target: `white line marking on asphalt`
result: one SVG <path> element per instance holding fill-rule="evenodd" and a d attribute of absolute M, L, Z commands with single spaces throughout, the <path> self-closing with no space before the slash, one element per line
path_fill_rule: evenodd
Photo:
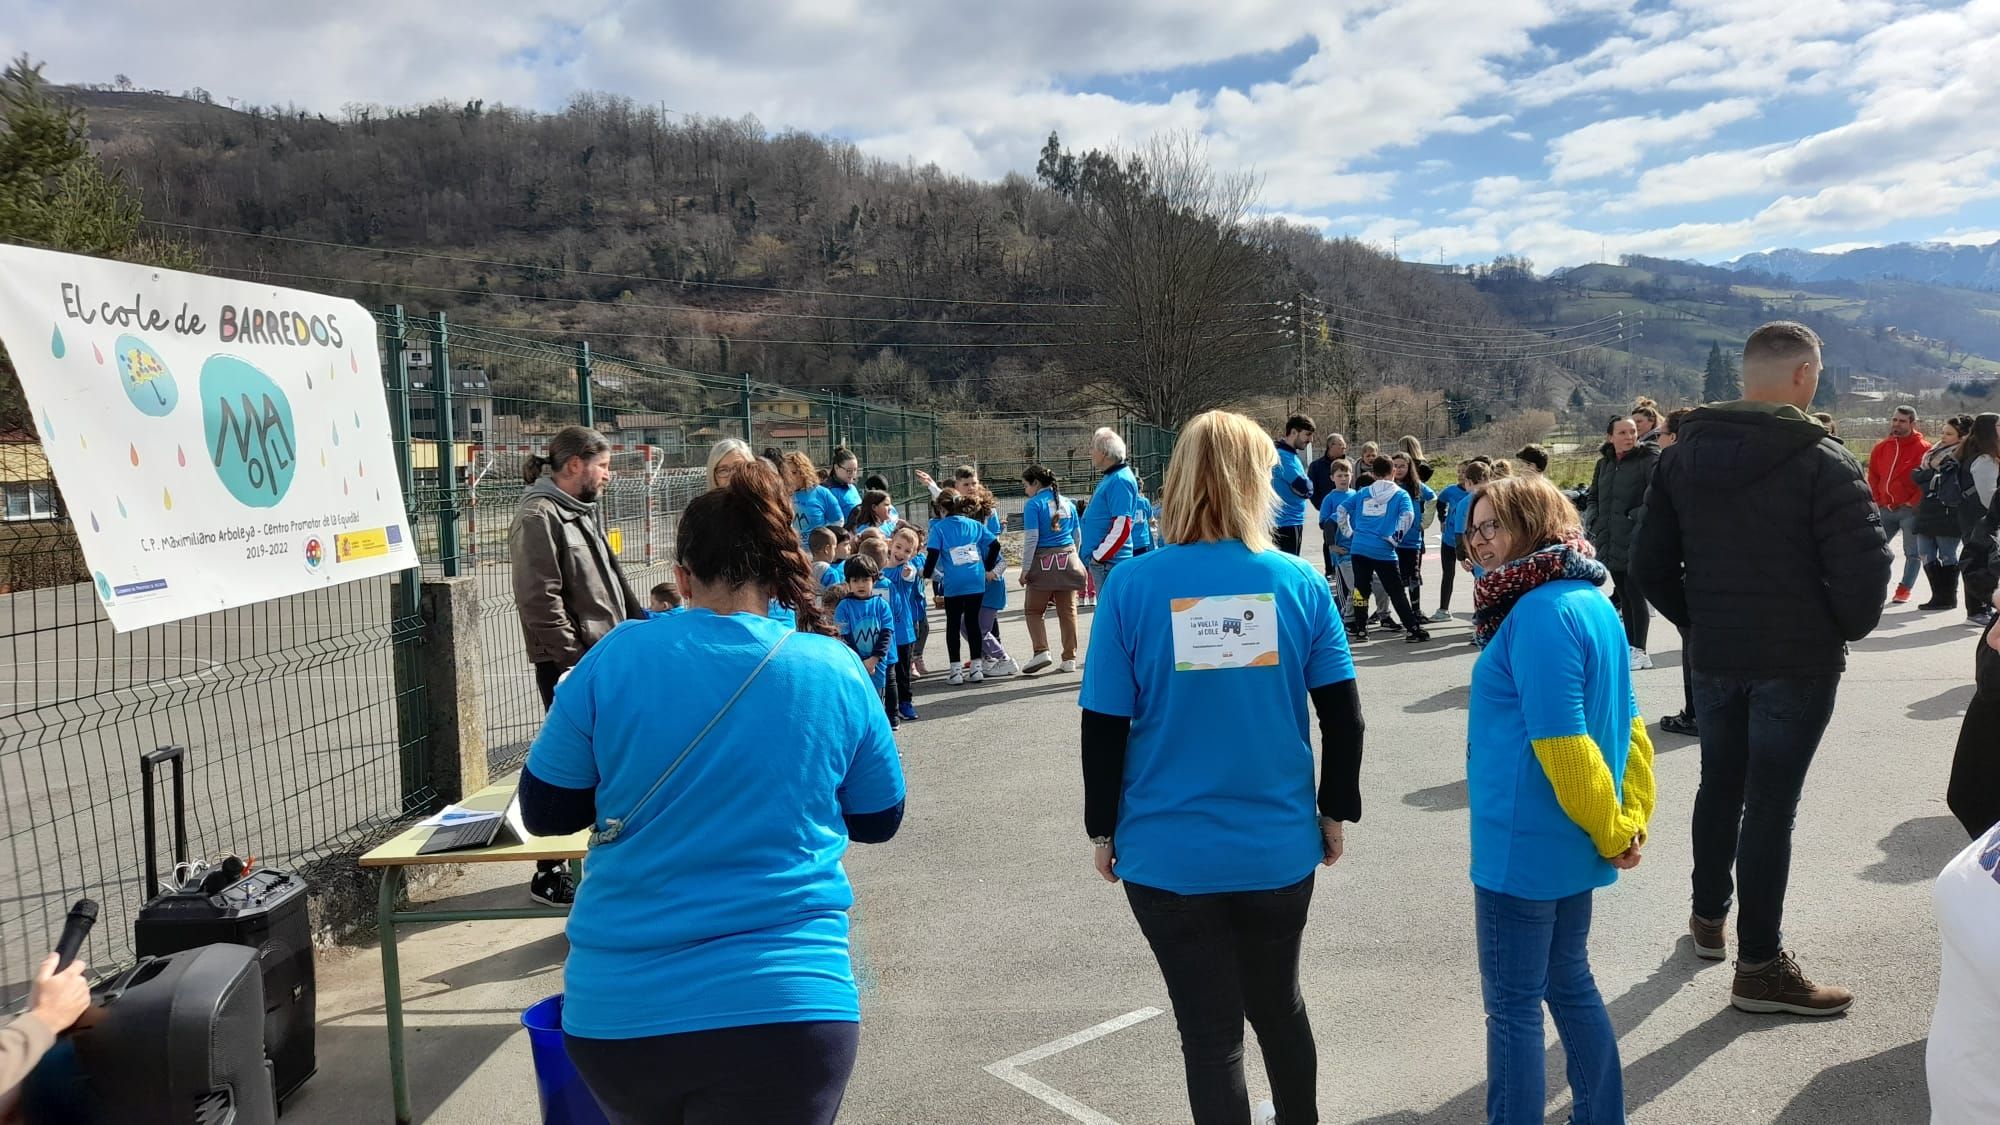
<path fill-rule="evenodd" d="M 1161 1015 L 1162 1009 L 1147 1007 L 1106 1021 L 1087 1029 L 1028 1050 L 984 1068 L 988 1073 L 1039 1100 L 1083 1125 L 1118 1125 L 1115 1121 L 1040 1081 L 1021 1073 L 1018 1068 L 1047 1058 Z"/>

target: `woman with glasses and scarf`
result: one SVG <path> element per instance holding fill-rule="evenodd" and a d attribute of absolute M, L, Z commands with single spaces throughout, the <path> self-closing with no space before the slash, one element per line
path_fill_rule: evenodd
<path fill-rule="evenodd" d="M 1468 773 L 1477 939 L 1487 1025 L 1488 1121 L 1497 1124 L 1543 1121 L 1545 1108 L 1543 1004 L 1551 1010 L 1566 1053 L 1576 1125 L 1625 1121 L 1617 1038 L 1590 970 L 1587 949 L 1593 892 L 1638 865 L 1655 796 L 1651 746 L 1633 694 L 1623 623 L 1601 589 L 1609 574 L 1583 544 L 1572 507 L 1547 479 L 1532 475 L 1491 482 L 1472 497 L 1463 542 L 1486 572 L 1475 587 L 1475 643 L 1483 650 L 1474 668 L 1468 720 Z"/>

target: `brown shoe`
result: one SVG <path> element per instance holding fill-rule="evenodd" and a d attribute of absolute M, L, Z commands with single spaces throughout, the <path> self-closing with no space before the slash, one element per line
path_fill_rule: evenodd
<path fill-rule="evenodd" d="M 1829 1016 L 1845 1012 L 1853 1002 L 1852 992 L 1842 987 L 1816 985 L 1803 974 L 1790 954 L 1782 952 L 1775 960 L 1755 972 L 1745 972 L 1739 965 L 1732 988 L 1731 1003 L 1736 1009 L 1752 1013 L 1786 1013 L 1804 1016 Z"/>
<path fill-rule="evenodd" d="M 1695 915 L 1690 915 L 1689 930 L 1697 957 L 1704 960 L 1717 961 L 1725 960 L 1727 956 L 1725 927 L 1726 921 L 1710 922 Z"/>

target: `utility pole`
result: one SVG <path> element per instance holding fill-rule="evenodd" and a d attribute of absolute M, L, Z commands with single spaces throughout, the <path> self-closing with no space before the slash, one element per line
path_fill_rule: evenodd
<path fill-rule="evenodd" d="M 1297 294 L 1295 311 L 1296 349 L 1296 383 L 1294 413 L 1303 411 L 1307 394 L 1306 315 L 1305 295 L 1302 291 Z"/>

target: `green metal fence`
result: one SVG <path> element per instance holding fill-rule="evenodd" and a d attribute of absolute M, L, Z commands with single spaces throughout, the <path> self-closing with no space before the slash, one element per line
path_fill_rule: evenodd
<path fill-rule="evenodd" d="M 472 575 L 480 588 L 489 752 L 496 769 L 518 763 L 541 724 L 542 710 L 514 608 L 506 532 L 524 492 L 522 466 L 562 425 L 590 423 L 613 443 L 615 479 L 601 503 L 601 520 L 640 592 L 668 575 L 679 513 L 705 485 L 704 458 L 716 440 L 742 437 L 756 449 L 800 450 L 822 465 L 843 446 L 918 520 L 928 514 L 918 470 L 945 480 L 958 464 L 973 463 L 997 493 L 1018 495 L 1021 468 L 1040 461 L 1084 495 L 1095 482 L 1087 450 L 1097 425 L 1118 428 L 1148 489 L 1157 488 L 1174 435 L 1112 416 L 1052 422 L 1025 416 L 940 415 L 842 396 L 595 354 L 589 347 L 388 310 L 377 318 L 396 457 L 423 566 L 401 577 L 352 583 L 126 634 L 113 633 L 89 584 L 67 516 L 0 524 L 0 606 L 13 676 L 0 684 L 0 842 L 7 856 L 0 882 L 0 1008 L 19 1003 L 33 966 L 56 937 L 70 901 L 87 894 L 104 904 L 87 956 L 105 969 L 129 959 L 132 915 L 152 890 L 143 886 L 137 757 L 164 744 L 189 746 L 191 837 L 196 855 L 257 853 L 265 864 L 297 870 L 353 849 L 431 805 L 422 717 L 428 709 L 414 660 L 422 632 L 416 577 Z"/>

